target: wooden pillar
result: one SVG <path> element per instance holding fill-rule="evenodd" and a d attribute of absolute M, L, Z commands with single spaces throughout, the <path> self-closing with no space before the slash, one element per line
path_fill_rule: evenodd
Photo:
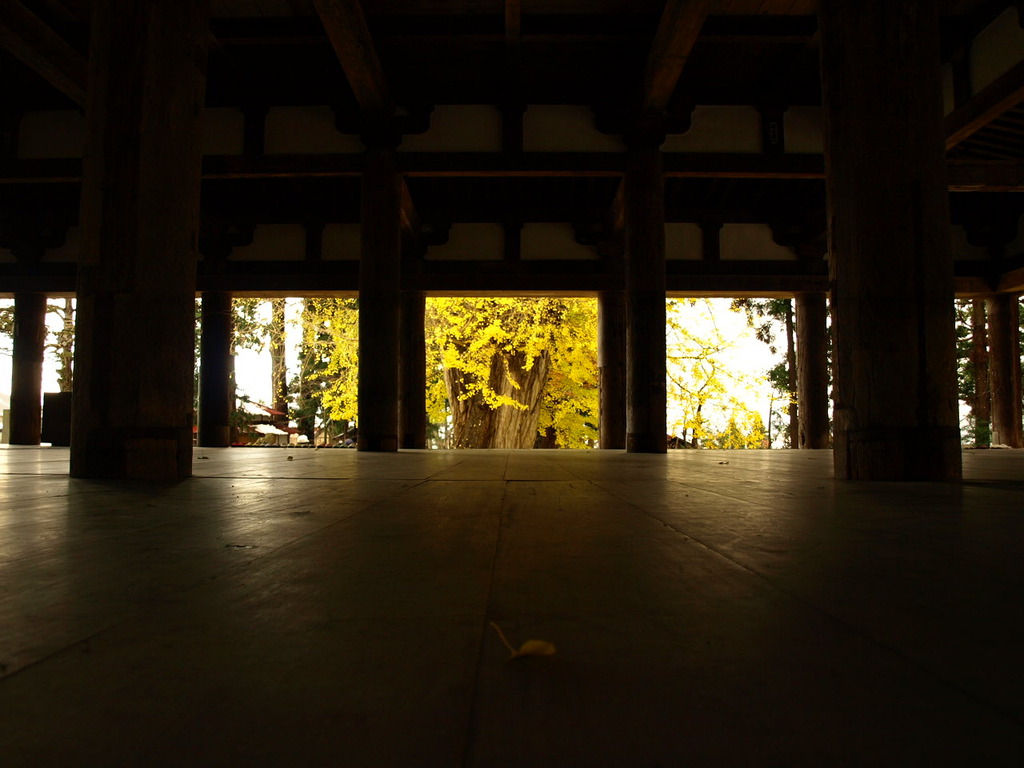
<path fill-rule="evenodd" d="M 87 136 L 81 199 L 81 254 L 78 271 L 78 315 L 71 457 L 72 476 L 172 480 L 191 476 L 195 297 L 201 155 L 199 118 L 205 89 L 206 4 L 203 0 L 151 3 L 134 0 L 94 0 L 91 28 Z"/>
<path fill-rule="evenodd" d="M 233 403 L 231 344 L 232 328 L 232 296 L 229 292 L 217 291 L 207 291 L 202 294 L 201 320 L 198 445 L 210 447 L 225 447 L 231 445 L 230 426 L 230 415 Z"/>
<path fill-rule="evenodd" d="M 799 405 L 799 448 L 818 449 L 829 447 L 829 431 L 827 316 L 826 297 L 824 293 L 802 293 L 795 296 L 797 346 L 797 401 Z"/>
<path fill-rule="evenodd" d="M 44 294 L 19 292 L 15 294 L 12 372 L 10 409 L 9 442 L 16 445 L 39 445 L 41 437 L 41 388 L 46 332 L 46 298 Z"/>
<path fill-rule="evenodd" d="M 961 453 L 958 426 L 953 309 L 953 281 L 939 48 L 939 4 L 931 0 L 861 0 L 820 0 L 819 9 L 822 79 L 826 128 L 826 168 L 834 341 L 834 456 L 836 477 L 845 479 L 941 480 L 961 477 Z"/>
<path fill-rule="evenodd" d="M 397 451 L 399 426 L 400 294 L 401 252 L 399 177 L 395 169 L 395 149 L 368 146 L 362 181 L 361 220 L 361 254 L 359 278 L 359 370 L 358 393 L 358 450 L 363 451 Z"/>
<path fill-rule="evenodd" d="M 991 444 L 992 403 L 986 304 L 985 299 L 971 299 L 971 345 L 969 358 L 973 372 L 974 393 L 973 402 L 969 403 L 974 419 L 974 443 L 976 448 L 988 448 Z"/>
<path fill-rule="evenodd" d="M 598 294 L 598 319 L 599 395 L 599 420 L 600 426 L 599 447 L 603 449 L 624 449 L 626 445 L 626 325 L 625 296 L 622 291 L 603 291 Z"/>
<path fill-rule="evenodd" d="M 425 295 L 418 291 L 402 292 L 401 335 L 400 403 L 401 448 L 425 449 L 427 424 L 426 409 L 426 392 Z"/>
<path fill-rule="evenodd" d="M 1017 296 L 1012 294 L 1000 294 L 985 300 L 988 316 L 990 355 L 989 359 L 992 400 L 992 444 L 1017 448 L 1024 447 L 1022 439 L 1021 379 L 1019 336 L 1019 305 Z"/>
<path fill-rule="evenodd" d="M 663 453 L 667 451 L 666 429 L 666 288 L 664 217 L 664 186 L 661 154 L 657 147 L 643 146 L 628 149 L 623 184 L 626 260 L 626 451 Z"/>

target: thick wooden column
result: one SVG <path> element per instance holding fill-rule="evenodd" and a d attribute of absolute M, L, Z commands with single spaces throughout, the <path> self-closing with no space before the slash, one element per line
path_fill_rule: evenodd
<path fill-rule="evenodd" d="M 393 148 L 375 148 L 369 145 L 362 179 L 361 222 L 361 254 L 359 278 L 359 371 L 358 394 L 358 450 L 363 451 L 398 451 L 399 415 L 400 303 L 401 234 L 400 229 L 400 188 Z"/>
<path fill-rule="evenodd" d="M 796 295 L 795 302 L 797 344 L 797 401 L 799 405 L 799 448 L 818 449 L 829 447 L 829 431 L 827 315 L 826 295 L 822 293 L 805 293 Z"/>
<path fill-rule="evenodd" d="M 973 299 L 971 303 L 971 338 L 970 359 L 973 370 L 974 393 L 973 402 L 969 402 L 974 420 L 974 443 L 976 448 L 986 448 L 991 446 L 992 406 L 989 345 L 988 338 L 986 303 L 984 299 Z"/>
<path fill-rule="evenodd" d="M 622 449 L 626 447 L 626 319 L 625 296 L 622 291 L 604 291 L 598 294 L 598 309 L 599 407 L 599 446 L 603 449 Z"/>
<path fill-rule="evenodd" d="M 939 51 L 939 4 L 931 0 L 821 0 L 819 7 L 822 78 L 826 125 L 826 166 L 834 339 L 834 454 L 836 477 L 848 479 L 939 480 L 961 477 L 961 454 L 958 425 L 953 314 L 953 282 Z"/>
<path fill-rule="evenodd" d="M 623 185 L 626 263 L 626 451 L 666 453 L 666 284 L 664 218 L 664 187 L 661 152 L 655 147 L 644 146 L 628 149 Z"/>
<path fill-rule="evenodd" d="M 202 294 L 201 315 L 198 445 L 210 447 L 225 447 L 230 445 L 230 415 L 234 396 L 232 378 L 231 340 L 232 334 L 232 294 L 221 291 L 207 291 Z"/>
<path fill-rule="evenodd" d="M 426 432 L 427 428 L 426 399 L 425 295 L 418 291 L 402 292 L 401 333 L 400 405 L 401 448 L 426 449 Z"/>
<path fill-rule="evenodd" d="M 191 475 L 195 296 L 201 154 L 199 117 L 204 98 L 205 79 L 206 3 L 201 0 L 153 3 L 136 0 L 94 0 L 91 29 L 86 154 L 83 167 L 76 360 L 70 473 L 74 476 L 174 480 Z"/>
<path fill-rule="evenodd" d="M 1022 440 L 1021 374 L 1019 338 L 1019 305 L 1017 295 L 1001 294 L 985 300 L 988 316 L 990 355 L 989 359 L 992 400 L 992 444 L 1017 448 L 1024 447 Z"/>
<path fill-rule="evenodd" d="M 16 293 L 15 297 L 12 372 L 10 409 L 9 442 L 16 445 L 39 445 L 41 437 L 41 388 L 46 332 L 46 295 L 36 293 Z"/>

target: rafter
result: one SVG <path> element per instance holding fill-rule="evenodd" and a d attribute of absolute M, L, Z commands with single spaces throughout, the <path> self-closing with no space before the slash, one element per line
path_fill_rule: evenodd
<path fill-rule="evenodd" d="M 357 102 L 364 113 L 377 117 L 391 117 L 395 110 L 395 104 L 389 89 L 359 0 L 314 0 L 314 4 L 333 48 L 341 64 Z"/>
<path fill-rule="evenodd" d="M 420 231 L 420 220 L 406 181 L 403 176 L 399 176 L 400 192 L 400 218 L 403 235 L 415 239 L 419 237 Z"/>
<path fill-rule="evenodd" d="M 667 0 L 648 58 L 644 78 L 642 101 L 642 111 L 646 113 L 661 112 L 666 108 L 711 7 L 713 0 Z"/>
<path fill-rule="evenodd" d="M 4 0 L 0 5 L 0 45 L 80 106 L 85 105 L 87 88 L 87 60 L 65 40 L 18 0 Z"/>
<path fill-rule="evenodd" d="M 522 31 L 521 27 L 522 13 L 521 0 L 505 0 L 504 11 L 504 37 L 506 93 L 510 98 L 517 99 L 521 98 L 522 82 Z"/>
<path fill-rule="evenodd" d="M 977 132 L 1009 110 L 1024 101 L 1024 60 L 1008 70 L 989 85 L 969 99 L 964 105 L 946 117 L 945 124 L 947 138 L 946 145 L 948 151 Z"/>

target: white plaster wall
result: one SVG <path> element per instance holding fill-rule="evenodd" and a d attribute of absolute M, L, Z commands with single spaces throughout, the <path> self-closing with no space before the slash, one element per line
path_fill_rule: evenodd
<path fill-rule="evenodd" d="M 1024 254 L 1024 216 L 1018 218 L 1017 233 L 1017 238 L 1006 246 L 1006 256 L 1015 256 Z"/>
<path fill-rule="evenodd" d="M 699 260 L 703 258 L 703 233 L 701 227 L 694 223 L 665 223 L 665 237 L 666 259 L 671 260 Z"/>
<path fill-rule="evenodd" d="M 429 247 L 427 257 L 431 259 L 450 260 L 501 260 L 504 255 L 504 229 L 500 224 L 490 223 L 454 223 L 451 228 L 448 241 L 445 245 Z"/>
<path fill-rule="evenodd" d="M 790 107 L 786 112 L 784 117 L 785 149 L 787 153 L 802 154 L 824 154 L 824 117 L 823 110 L 819 107 L 805 107 Z"/>
<path fill-rule="evenodd" d="M 234 249 L 228 259 L 234 261 L 250 260 L 255 261 L 270 261 L 274 260 L 301 261 L 305 256 L 305 230 L 301 225 L 293 224 L 258 225 L 255 230 L 252 243 L 248 246 Z"/>
<path fill-rule="evenodd" d="M 771 228 L 764 224 L 726 224 L 722 227 L 720 238 L 722 260 L 796 260 L 796 254 L 789 248 L 777 245 L 773 240 Z"/>
<path fill-rule="evenodd" d="M 22 117 L 19 127 L 18 142 L 18 158 L 29 159 L 79 158 L 84 154 L 85 121 L 82 113 L 74 110 L 61 111 L 29 112 Z"/>
<path fill-rule="evenodd" d="M 204 155 L 241 155 L 244 150 L 244 131 L 245 121 L 243 111 L 232 108 L 208 108 L 203 111 L 201 123 L 202 127 L 202 151 Z"/>
<path fill-rule="evenodd" d="M 670 135 L 662 146 L 663 152 L 705 152 L 758 153 L 762 152 L 761 125 L 761 116 L 756 108 L 749 106 L 697 106 L 693 112 L 691 128 L 685 133 Z"/>
<path fill-rule="evenodd" d="M 989 256 L 986 248 L 971 245 L 968 241 L 966 229 L 962 226 L 951 226 L 951 247 L 954 260 L 988 260 Z"/>
<path fill-rule="evenodd" d="M 435 107 L 430 119 L 430 129 L 425 133 L 405 136 L 400 147 L 402 151 L 421 152 L 497 152 L 502 150 L 502 115 L 496 107 L 484 105 L 443 105 Z"/>
<path fill-rule="evenodd" d="M 364 151 L 357 135 L 340 133 L 336 130 L 334 113 L 328 106 L 316 107 L 283 107 L 270 109 L 266 117 L 265 152 L 271 154 L 357 153 Z"/>
<path fill-rule="evenodd" d="M 593 112 L 587 107 L 572 105 L 530 105 L 523 116 L 524 152 L 619 152 L 626 149 L 620 137 L 604 134 L 595 129 Z"/>
<path fill-rule="evenodd" d="M 953 72 L 953 68 L 951 64 L 944 64 L 942 67 L 942 87 L 944 114 L 947 115 L 953 111 L 955 106 L 955 96 Z"/>
<path fill-rule="evenodd" d="M 45 262 L 77 262 L 79 257 L 80 247 L 80 231 L 79 227 L 70 227 L 66 235 L 64 243 L 60 248 L 50 249 L 46 251 L 43 260 Z"/>
<path fill-rule="evenodd" d="M 972 92 L 977 93 L 1014 65 L 1024 59 L 1024 33 L 1019 24 L 1017 11 L 1011 6 L 999 16 L 972 41 L 969 58 Z"/>
<path fill-rule="evenodd" d="M 359 224 L 344 224 L 332 223 L 324 227 L 322 239 L 322 260 L 356 260 L 360 259 L 361 235 L 361 228 Z"/>
<path fill-rule="evenodd" d="M 570 224 L 556 223 L 533 223 L 524 223 L 521 232 L 521 259 L 528 260 L 563 259 L 586 260 L 598 258 L 596 249 L 576 242 L 574 229 Z"/>

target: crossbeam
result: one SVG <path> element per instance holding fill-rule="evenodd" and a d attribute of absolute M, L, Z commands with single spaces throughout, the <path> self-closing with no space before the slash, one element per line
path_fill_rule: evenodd
<path fill-rule="evenodd" d="M 1013 107 L 1024 101 L 1024 61 L 1021 61 L 971 98 L 963 105 L 945 118 L 946 140 L 946 150 L 951 149 L 985 127 L 994 120 Z"/>
<path fill-rule="evenodd" d="M 314 0 L 314 4 L 334 51 L 342 66 L 351 89 L 360 108 L 368 115 L 379 117 L 391 117 L 395 110 L 395 104 L 389 89 L 359 0 Z"/>
<path fill-rule="evenodd" d="M 665 109 L 674 91 L 687 60 L 700 34 L 701 29 L 713 4 L 712 0 L 667 0 L 648 58 L 644 78 L 642 98 L 642 112 L 647 113 L 660 113 Z"/>
<path fill-rule="evenodd" d="M 18 0 L 4 0 L 0 5 L 0 45 L 78 105 L 84 107 L 86 100 L 88 73 L 87 60 L 65 40 Z"/>
<path fill-rule="evenodd" d="M 506 178 L 614 177 L 622 174 L 622 157 L 614 153 L 528 153 L 511 158 L 500 153 L 425 153 L 398 152 L 399 171 L 406 177 L 441 178 L 501 177 Z M 824 179 L 824 161 L 820 155 L 786 155 L 770 157 L 752 154 L 702 153 L 666 153 L 664 157 L 665 178 Z M 271 155 L 255 157 L 217 155 L 204 157 L 203 179 L 318 178 L 359 177 L 364 162 L 361 153 L 345 154 Z M 948 162 L 949 191 L 1024 191 L 1024 162 L 1012 160 L 989 160 L 970 158 L 950 158 Z M 76 159 L 26 159 L 0 162 L 0 185 L 78 183 L 81 179 L 81 161 Z"/>

